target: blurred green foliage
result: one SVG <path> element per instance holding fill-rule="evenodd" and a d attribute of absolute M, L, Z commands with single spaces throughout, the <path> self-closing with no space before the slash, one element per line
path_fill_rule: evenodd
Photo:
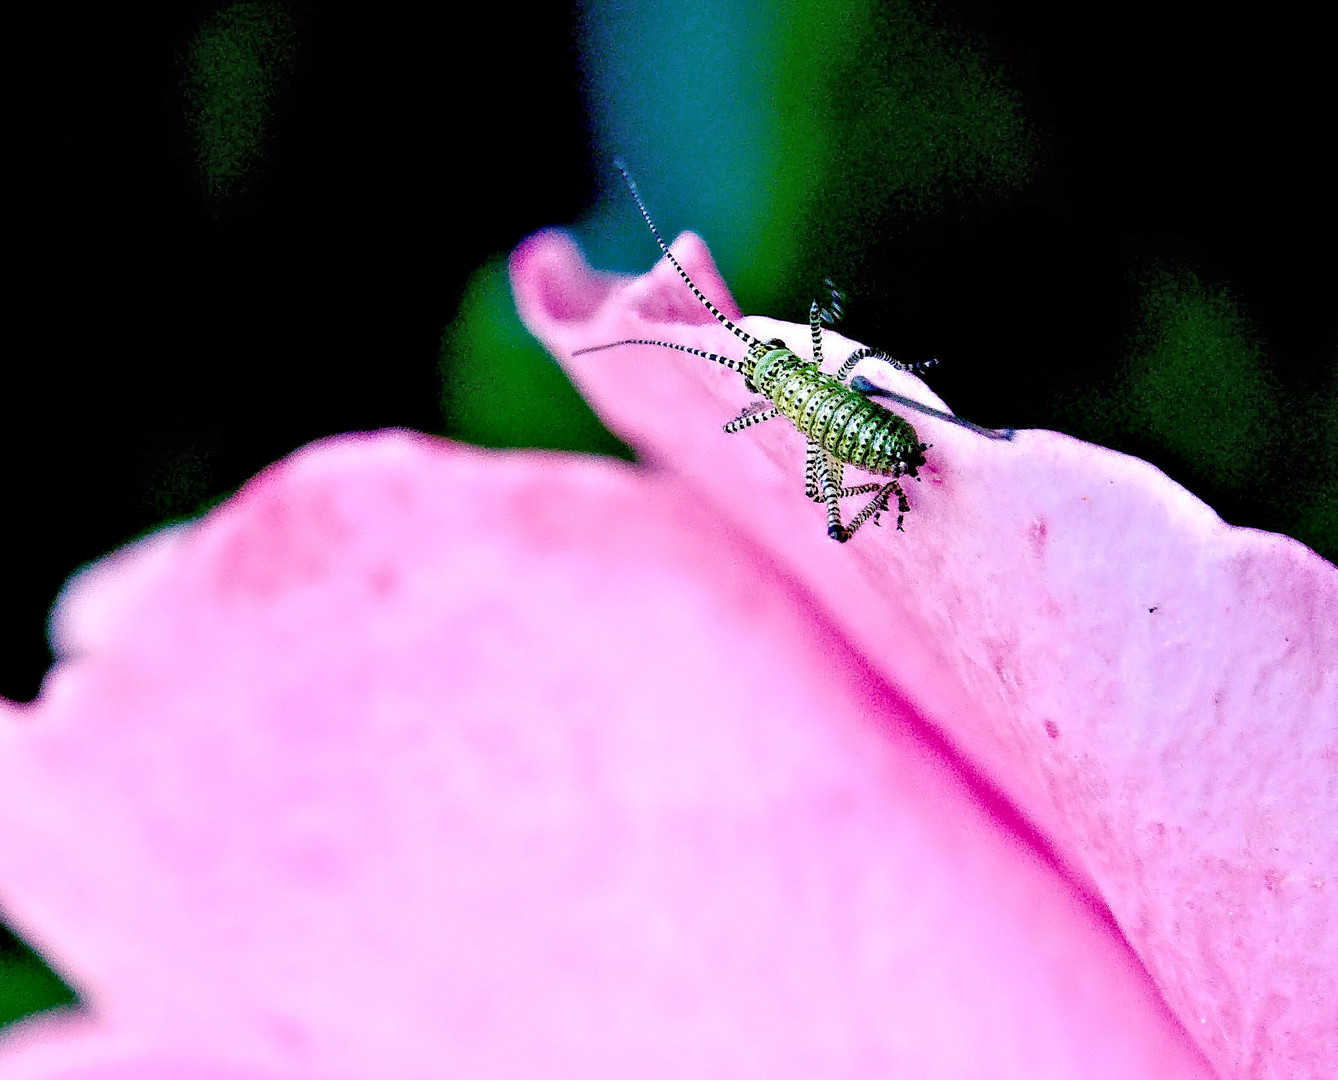
<path fill-rule="evenodd" d="M 768 253 L 742 272 L 741 282 L 750 282 L 750 272 L 797 286 L 763 299 L 788 310 L 805 311 L 813 282 L 830 273 L 839 282 L 865 281 L 876 238 L 892 235 L 905 223 L 1008 198 L 1023 188 L 1034 173 L 1041 144 L 1002 68 L 991 62 L 986 45 L 937 17 L 930 6 L 898 0 L 865 0 L 836 10 L 817 0 L 791 4 L 776 51 L 787 59 L 774 73 L 774 107 L 787 121 L 779 127 L 776 188 L 788 193 L 757 228 L 755 250 Z"/>
<path fill-rule="evenodd" d="M 1275 376 L 1273 359 L 1241 300 L 1225 284 L 1205 282 L 1203 274 L 1185 265 L 1159 262 L 1137 276 L 1137 303 L 1126 344 L 1124 362 L 1107 378 L 1087 385 L 1057 403 L 1064 430 L 1081 438 L 1153 461 L 1220 511 L 1246 516 L 1296 538 L 1332 560 L 1338 555 L 1338 384 L 1308 392 L 1287 392 Z"/>
<path fill-rule="evenodd" d="M 634 460 L 633 452 L 604 427 L 558 365 L 520 323 L 503 259 L 494 260 L 481 268 L 468 280 L 457 317 L 443 335 L 439 364 L 444 435 L 493 448 L 537 447 L 561 450 L 577 450 Z"/>
<path fill-rule="evenodd" d="M 1286 531 L 1334 562 L 1338 562 L 1338 356 L 1334 356 L 1334 379 L 1324 392 L 1317 393 L 1305 403 L 1301 429 L 1314 434 L 1312 468 L 1318 475 L 1318 482 L 1304 487 L 1294 505 L 1294 525 Z M 1305 462 L 1311 446 L 1304 445 L 1284 448 Z"/>
<path fill-rule="evenodd" d="M 33 1013 L 76 1003 L 77 998 L 72 989 L 48 968 L 37 954 L 0 924 L 0 1027 Z"/>
<path fill-rule="evenodd" d="M 656 254 L 611 162 L 617 156 L 627 161 L 665 231 L 673 235 L 682 221 L 709 238 L 713 255 L 744 310 L 805 315 L 814 284 L 830 273 L 842 281 L 856 280 L 876 238 L 898 219 L 922 218 L 998 199 L 1020 190 L 1034 171 L 1041 143 L 1001 68 L 990 61 L 986 45 L 936 15 L 932 6 L 903 0 L 861 0 L 836 6 L 823 0 L 780 0 L 763 8 L 734 0 L 702 9 L 602 0 L 585 4 L 582 43 L 590 112 L 597 136 L 605 203 L 577 230 L 594 263 L 644 271 Z"/>
<path fill-rule="evenodd" d="M 1136 316 L 1136 331 L 1131 342 L 1121 399 L 1131 432 L 1153 441 L 1220 487 L 1238 487 L 1250 481 L 1258 467 L 1260 452 L 1242 453 L 1242 447 L 1267 448 L 1279 422 L 1278 388 L 1267 372 L 1263 347 L 1239 303 L 1225 287 L 1210 288 L 1190 269 L 1158 267 L 1141 281 L 1141 306 Z"/>
<path fill-rule="evenodd" d="M 162 522 L 203 513 L 202 504 L 213 504 L 210 495 L 212 484 L 208 456 L 195 448 L 185 448 L 164 455 L 158 460 L 146 496 L 150 510 L 156 520 Z"/>
<path fill-rule="evenodd" d="M 296 22 L 285 5 L 274 0 L 239 0 L 208 14 L 198 26 L 179 61 L 181 68 L 181 90 L 203 190 L 215 213 L 252 186 L 274 142 L 276 109 L 288 78 L 298 41 Z"/>

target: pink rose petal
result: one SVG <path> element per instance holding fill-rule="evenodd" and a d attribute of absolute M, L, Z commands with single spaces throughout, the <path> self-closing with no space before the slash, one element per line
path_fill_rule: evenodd
<path fill-rule="evenodd" d="M 7 1080 L 324 1080 L 309 1071 L 284 1073 L 219 1062 L 216 1046 L 205 1046 L 188 1053 L 178 1048 L 160 1052 L 140 1036 L 114 1029 L 89 1017 L 57 1012 L 25 1020 L 20 1027 L 5 1030 L 0 1045 L 0 1074 Z"/>
<path fill-rule="evenodd" d="M 35 705 L 0 717 L 0 900 L 21 931 L 54 957 L 87 998 L 93 1016 L 12 1031 L 0 1047 L 0 1078 L 87 1080 L 178 1074 L 203 1080 L 387 1077 L 903 1077 L 1099 1080 L 1212 1076 L 1115 930 L 943 755 L 932 733 L 765 554 L 674 480 L 612 462 L 555 455 L 484 453 L 400 433 L 319 443 L 272 468 L 197 526 L 155 536 L 74 579 L 54 621 L 62 657 Z"/>
<path fill-rule="evenodd" d="M 1074 875 L 1103 899 L 1175 1010 L 1225 1078 L 1338 1077 L 1338 782 L 1338 570 L 1290 538 L 1225 526 L 1208 507 L 1146 463 L 1048 431 L 1024 431 L 1011 443 L 992 442 L 933 419 L 910 417 L 930 449 L 923 484 L 910 484 L 906 533 L 870 528 L 843 547 L 826 539 L 823 510 L 803 497 L 803 438 L 782 419 L 727 437 L 719 429 L 748 398 L 739 377 L 706 361 L 654 347 L 628 347 L 571 357 L 574 349 L 627 338 L 659 338 L 739 357 L 742 344 L 709 317 L 663 259 L 644 277 L 594 283 L 578 247 L 564 234 L 546 231 L 528 239 L 511 258 L 512 279 L 521 318 L 561 361 L 612 429 L 694 489 L 702 507 L 748 532 L 803 584 L 867 660 L 991 777 L 1047 835 Z M 685 233 L 675 251 L 708 296 L 729 313 L 733 306 L 701 240 Z M 860 369 L 875 382 L 939 406 L 920 380 L 868 361 Z M 807 355 L 809 328 L 749 317 L 741 324 L 759 338 L 779 336 Z M 856 344 L 828 334 L 827 359 L 834 367 Z M 564 297 L 567 280 L 581 296 L 605 299 L 577 310 Z"/>

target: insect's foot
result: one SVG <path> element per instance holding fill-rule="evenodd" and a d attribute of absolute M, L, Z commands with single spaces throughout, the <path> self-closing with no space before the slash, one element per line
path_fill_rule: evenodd
<path fill-rule="evenodd" d="M 833 524 L 828 526 L 828 534 L 830 538 L 840 543 L 844 543 L 849 540 L 850 535 L 846 529 L 839 525 Z"/>

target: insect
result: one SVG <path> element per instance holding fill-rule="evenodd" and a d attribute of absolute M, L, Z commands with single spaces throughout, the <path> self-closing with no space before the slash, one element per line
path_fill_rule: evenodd
<path fill-rule="evenodd" d="M 830 308 L 812 302 L 809 315 L 814 360 L 797 356 L 779 337 L 764 341 L 736 326 L 699 290 L 662 239 L 625 165 L 615 162 L 665 258 L 711 315 L 748 347 L 740 360 L 676 343 L 643 339 L 629 339 L 576 350 L 573 356 L 628 345 L 652 345 L 697 355 L 741 374 L 748 391 L 764 395 L 723 426 L 724 433 L 734 433 L 784 415 L 806 439 L 805 496 L 826 504 L 828 537 L 844 544 L 871 518 L 876 525 L 894 495 L 897 500 L 897 529 L 902 532 L 904 516 L 911 508 L 898 479 L 906 475 L 916 479 L 929 445 L 921 442 L 909 421 L 869 399 L 881 396 L 928 416 L 963 426 L 991 439 L 1011 439 L 1013 431 L 988 429 L 877 386 L 861 376 L 845 381 L 860 361 L 873 356 L 900 370 L 918 370 L 927 365 L 904 364 L 874 348 L 858 348 L 833 374 L 823 371 L 822 326 L 834 323 L 841 313 L 841 297 L 833 286 Z M 886 482 L 842 486 L 846 465 L 886 478 Z M 847 522 L 842 521 L 840 499 L 872 493 L 870 500 Z"/>

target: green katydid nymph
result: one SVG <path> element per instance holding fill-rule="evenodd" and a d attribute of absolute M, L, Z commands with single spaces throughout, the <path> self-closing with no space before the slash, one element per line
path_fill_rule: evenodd
<path fill-rule="evenodd" d="M 809 311 L 814 356 L 811 361 L 792 352 L 781 339 L 760 340 L 731 322 L 696 286 L 660 236 L 626 167 L 616 163 L 663 254 L 698 300 L 712 316 L 747 346 L 743 356 L 737 359 L 667 341 L 629 339 L 576 350 L 573 356 L 628 345 L 654 345 L 704 357 L 742 375 L 746 388 L 764 397 L 723 426 L 726 433 L 733 433 L 784 415 L 807 440 L 805 495 L 826 505 L 828 536 L 842 543 L 848 540 L 871 518 L 876 524 L 894 494 L 897 500 L 899 531 L 910 506 L 898 479 L 904 475 L 918 479 L 917 469 L 925 463 L 924 451 L 928 449 L 907 420 L 870 399 L 879 396 L 931 417 L 960 425 L 990 439 L 1012 439 L 1013 431 L 988 429 L 875 385 L 861 376 L 846 382 L 859 361 L 873 356 L 899 370 L 917 371 L 928 365 L 902 364 L 881 351 L 866 347 L 854 351 L 833 374 L 823 371 L 822 327 L 840 316 L 840 295 L 833 288 L 830 308 L 821 308 L 815 299 Z M 886 482 L 842 486 L 846 465 L 886 478 Z M 870 500 L 847 522 L 842 521 L 840 499 L 870 493 Z"/>

